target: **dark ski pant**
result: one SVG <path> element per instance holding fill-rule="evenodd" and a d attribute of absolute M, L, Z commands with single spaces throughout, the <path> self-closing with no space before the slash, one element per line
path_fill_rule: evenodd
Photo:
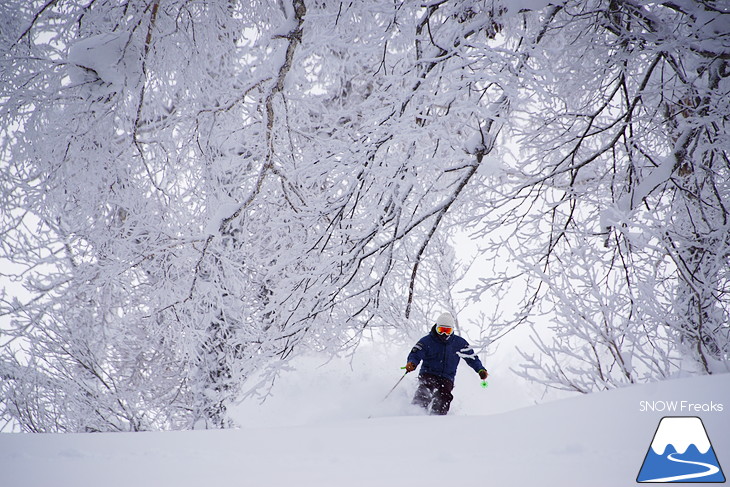
<path fill-rule="evenodd" d="M 446 378 L 430 374 L 419 374 L 419 385 L 415 393 L 412 403 L 428 410 L 430 405 L 430 414 L 439 415 L 444 415 L 448 413 L 453 396 L 451 392 L 454 386 L 453 382 Z"/>

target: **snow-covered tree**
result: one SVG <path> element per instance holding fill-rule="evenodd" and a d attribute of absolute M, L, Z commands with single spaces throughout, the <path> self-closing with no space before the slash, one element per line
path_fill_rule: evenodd
<path fill-rule="evenodd" d="M 273 374 L 301 347 L 341 350 L 368 327 L 395 326 L 406 330 L 430 297 L 418 293 L 429 259 L 444 252 L 430 244 L 443 229 L 491 146 L 501 108 L 484 77 L 500 75 L 487 61 L 469 57 L 476 45 L 485 48 L 495 29 L 491 16 L 478 16 L 460 3 L 422 8 L 420 4 L 304 2 L 269 2 L 66 2 L 6 4 L 15 19 L 5 37 L 3 65 L 3 256 L 17 266 L 30 297 L 24 301 L 4 300 L 3 311 L 12 318 L 1 366 L 6 413 L 31 431 L 84 431 L 227 426 L 226 410 L 251 375 L 268 367 Z"/>
<path fill-rule="evenodd" d="M 0 357 L 4 415 L 30 431 L 86 431 L 229 426 L 228 407 L 256 377 L 273 378 L 297 352 L 312 348 L 334 352 L 353 346 L 365 330 L 385 328 L 406 333 L 423 326 L 434 308 L 458 310 L 452 291 L 461 264 L 451 247 L 454 229 L 470 231 L 492 264 L 470 299 L 525 292 L 521 308 L 489 312 L 496 320 L 482 338 L 485 345 L 523 324 L 534 323 L 537 356 L 528 355 L 526 375 L 550 385 L 581 391 L 672 375 L 687 357 L 698 371 L 711 372 L 728 362 L 727 100 L 728 14 L 719 3 L 685 0 L 647 5 L 615 0 L 565 2 L 474 0 L 340 2 L 312 0 L 190 2 L 182 0 L 16 1 L 3 2 L 0 72 L 2 259 L 13 265 L 4 275 L 23 284 L 29 296 L 3 296 L 0 313 L 7 318 Z"/>
<path fill-rule="evenodd" d="M 728 262 L 730 238 L 728 230 L 729 173 L 730 13 L 722 2 L 653 2 L 613 1 L 567 2 L 538 11 L 522 13 L 525 29 L 544 29 L 540 43 L 523 49 L 525 63 L 520 75 L 519 104 L 512 103 L 511 137 L 519 141 L 521 153 L 499 194 L 486 196 L 509 212 L 501 221 L 514 233 L 492 247 L 492 256 L 508 256 L 523 269 L 520 285 L 526 287 L 525 311 L 492 332 L 495 338 L 508 332 L 531 312 L 548 314 L 536 322 L 534 340 L 539 353 L 526 353 L 524 375 L 555 387 L 584 392 L 648 379 L 666 377 L 683 370 L 707 373 L 727 369 L 730 350 Z M 514 273 L 486 282 L 493 287 L 515 277 Z M 495 227 L 482 225 L 482 234 Z"/>

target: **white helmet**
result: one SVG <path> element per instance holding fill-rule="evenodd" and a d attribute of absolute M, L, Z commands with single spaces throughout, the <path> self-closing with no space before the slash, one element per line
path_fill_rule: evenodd
<path fill-rule="evenodd" d="M 451 314 L 447 312 L 445 312 L 438 317 L 436 321 L 436 325 L 439 326 L 454 328 L 455 324 L 455 320 Z"/>

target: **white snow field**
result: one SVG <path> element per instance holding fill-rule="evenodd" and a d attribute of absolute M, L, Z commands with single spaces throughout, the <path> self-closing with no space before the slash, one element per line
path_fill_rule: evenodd
<path fill-rule="evenodd" d="M 306 486 L 415 486 L 497 486 L 616 487 L 633 485 L 662 416 L 700 416 L 726 476 L 730 467 L 730 374 L 680 379 L 553 401 L 510 411 L 488 414 L 490 402 L 501 404 L 500 394 L 508 396 L 514 393 L 494 376 L 487 391 L 470 375 L 464 375 L 462 366 L 457 381 L 455 408 L 448 417 L 428 417 L 410 409 L 408 401 L 416 383 L 411 374 L 386 402 L 377 403 L 393 384 L 382 384 L 377 399 L 369 385 L 358 396 L 353 377 L 346 387 L 343 373 L 318 376 L 315 368 L 302 375 L 298 390 L 291 379 L 275 386 L 275 398 L 261 406 L 245 406 L 236 411 L 242 428 L 229 430 L 205 430 L 182 432 L 44 435 L 34 434 L 0 434 L 0 486 L 7 487 L 277 486 L 295 487 Z M 650 411 L 675 404 L 676 411 Z M 475 413 L 480 408 L 466 403 L 481 403 L 486 414 Z"/>

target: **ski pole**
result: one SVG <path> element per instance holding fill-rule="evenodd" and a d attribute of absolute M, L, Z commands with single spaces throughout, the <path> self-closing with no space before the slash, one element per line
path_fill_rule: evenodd
<path fill-rule="evenodd" d="M 403 376 L 400 377 L 400 378 L 393 387 L 386 395 L 383 399 L 384 402 L 397 387 L 400 383 L 405 377 L 408 373 L 408 371 L 406 371 Z M 405 369 L 405 367 L 401 367 L 401 369 Z"/>
<path fill-rule="evenodd" d="M 408 373 L 408 371 L 406 371 L 403 376 L 401 376 L 394 386 L 391 389 L 380 402 L 384 402 L 398 386 Z M 372 414 L 368 416 L 368 419 L 370 419 L 374 416 Z M 401 369 L 405 369 L 405 367 L 401 367 Z"/>
<path fill-rule="evenodd" d="M 482 380 L 481 385 L 482 388 L 486 389 L 488 386 L 488 382 L 486 380 Z"/>

